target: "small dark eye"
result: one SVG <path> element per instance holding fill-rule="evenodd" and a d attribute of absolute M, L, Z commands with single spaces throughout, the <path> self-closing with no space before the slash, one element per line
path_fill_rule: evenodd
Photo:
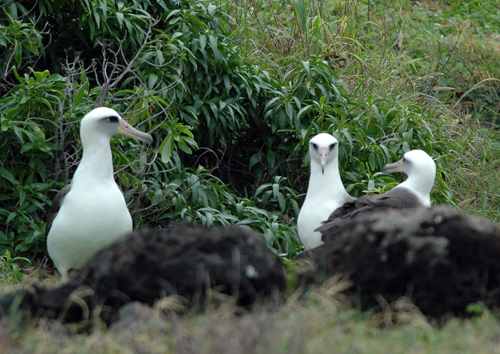
<path fill-rule="evenodd" d="M 117 123 L 119 120 L 119 118 L 115 116 L 109 116 L 108 118 L 109 122 L 113 122 Z"/>
<path fill-rule="evenodd" d="M 330 151 L 334 149 L 336 145 L 336 143 L 332 143 L 329 147 L 329 149 Z"/>
<path fill-rule="evenodd" d="M 317 150 L 318 149 L 318 145 L 314 143 L 311 143 L 311 144 L 314 148 L 315 149 Z"/>
<path fill-rule="evenodd" d="M 407 162 L 407 161 L 406 157 L 403 157 L 403 162 Z"/>

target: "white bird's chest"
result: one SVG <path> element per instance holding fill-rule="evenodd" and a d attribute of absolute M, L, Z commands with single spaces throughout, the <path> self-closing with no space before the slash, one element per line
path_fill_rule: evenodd
<path fill-rule="evenodd" d="M 73 185 L 68 193 L 65 197 L 58 214 L 54 221 L 51 230 L 51 236 L 55 236 L 62 242 L 70 240 L 78 242 L 90 242 L 95 244 L 95 246 L 109 244 L 111 240 L 125 233 L 132 231 L 132 220 L 123 195 L 114 181 L 97 184 L 89 185 L 85 186 Z"/>
<path fill-rule="evenodd" d="M 78 186 L 72 186 L 70 191 L 66 196 L 57 218 L 61 217 L 64 218 L 67 216 L 72 218 L 76 224 L 86 225 L 88 227 L 93 224 L 97 224 L 101 226 L 105 224 L 113 225 L 113 227 L 117 227 L 117 223 L 123 224 L 130 220 L 131 224 L 131 217 L 126 205 L 124 197 L 114 181 L 111 182 L 96 184 L 91 187 L 81 188 Z M 65 215 L 70 212 L 73 215 Z"/>
<path fill-rule="evenodd" d="M 70 190 L 63 200 L 61 207 L 53 223 L 47 239 L 47 246 L 51 257 L 61 273 L 65 274 L 67 270 L 71 268 L 80 269 L 87 260 L 98 251 L 107 246 L 122 235 L 132 231 L 132 220 L 123 195 L 113 180 L 90 184 L 78 184 L 72 185 Z"/>
<path fill-rule="evenodd" d="M 306 197 L 299 213 L 297 224 L 300 238 L 306 248 L 312 248 L 322 244 L 321 237 L 321 233 L 313 231 L 318 227 L 321 226 L 323 221 L 326 221 L 332 212 L 343 204 L 348 197 L 348 195 L 343 186 L 338 173 L 338 167 L 334 166 L 329 166 L 323 175 L 320 171 L 312 171 Z"/>
<path fill-rule="evenodd" d="M 309 198 L 304 203 L 300 211 L 298 219 L 298 227 L 299 235 L 306 248 L 312 248 L 321 245 L 321 233 L 313 231 L 318 227 L 321 226 L 323 221 L 326 221 L 332 212 L 340 205 L 335 201 L 326 201 L 319 198 Z"/>

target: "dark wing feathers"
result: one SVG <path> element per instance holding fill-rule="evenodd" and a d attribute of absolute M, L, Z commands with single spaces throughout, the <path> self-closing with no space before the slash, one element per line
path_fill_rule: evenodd
<path fill-rule="evenodd" d="M 71 186 L 72 185 L 68 184 L 63 189 L 58 192 L 52 203 L 51 207 L 47 216 L 45 234 L 46 239 L 48 235 L 52 224 L 58 213 L 60 209 L 63 202 L 64 198 L 69 191 Z"/>
<path fill-rule="evenodd" d="M 336 209 L 322 225 L 315 230 L 323 233 L 323 237 L 326 234 L 335 234 L 337 229 L 346 223 L 349 223 L 353 217 L 357 216 L 364 213 L 370 213 L 377 210 L 390 209 L 398 209 L 398 210 L 417 207 L 421 206 L 419 199 L 409 190 L 405 188 L 395 188 L 386 193 L 378 195 L 367 195 L 346 203 L 342 206 Z"/>

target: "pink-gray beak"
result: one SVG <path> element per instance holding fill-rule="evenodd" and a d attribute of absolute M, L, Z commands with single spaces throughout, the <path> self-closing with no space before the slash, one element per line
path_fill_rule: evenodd
<path fill-rule="evenodd" d="M 404 160 L 402 159 L 398 161 L 390 164 L 387 164 L 383 166 L 383 173 L 390 173 L 399 172 L 403 172 L 404 164 Z"/>
<path fill-rule="evenodd" d="M 318 153 L 320 162 L 322 169 L 322 174 L 324 174 L 324 169 L 326 164 L 329 157 L 329 149 L 326 147 L 322 147 L 318 149 Z"/>

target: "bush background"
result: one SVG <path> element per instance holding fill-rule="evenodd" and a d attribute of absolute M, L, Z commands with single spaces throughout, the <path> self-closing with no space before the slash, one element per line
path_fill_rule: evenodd
<path fill-rule="evenodd" d="M 268 244 L 285 257 L 291 257 L 301 248 L 294 225 L 307 188 L 308 172 L 307 141 L 319 132 L 331 132 L 340 142 L 340 163 L 344 185 L 352 196 L 387 191 L 405 177 L 381 174 L 382 165 L 400 158 L 405 151 L 418 148 L 427 151 L 437 162 L 438 172 L 431 199 L 436 203 L 454 203 L 469 211 L 484 210 L 487 216 L 497 204 L 497 193 L 488 191 L 488 184 L 473 180 L 494 160 L 496 117 L 498 113 L 496 56 L 498 48 L 494 14 L 482 11 L 483 17 L 462 19 L 464 4 L 454 7 L 439 3 L 389 2 L 388 8 L 372 1 L 290 2 L 211 3 L 203 1 L 63 1 L 15 2 L 3 0 L 0 21 L 1 119 L 0 174 L 0 253 L 29 258 L 45 253 L 44 220 L 55 193 L 69 182 L 80 158 L 79 120 L 93 108 L 104 105 L 114 108 L 135 126 L 154 135 L 155 145 L 146 148 L 132 140 L 114 136 L 112 140 L 116 180 L 123 187 L 136 228 L 164 226 L 177 219 L 197 220 L 206 225 L 235 223 L 260 230 Z"/>

